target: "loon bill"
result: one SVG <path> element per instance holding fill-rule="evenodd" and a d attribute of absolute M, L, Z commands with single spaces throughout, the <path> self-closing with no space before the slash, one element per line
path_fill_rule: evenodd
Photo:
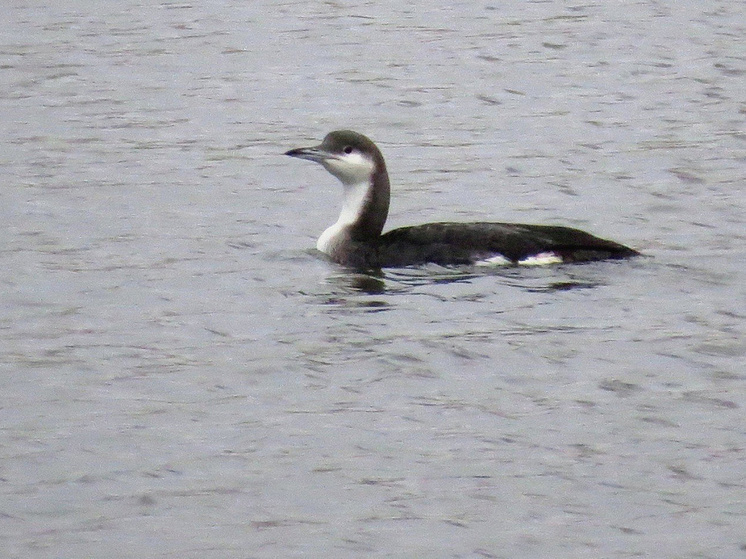
<path fill-rule="evenodd" d="M 560 226 L 484 222 L 464 223 L 432 223 L 395 229 L 382 234 L 388 213 L 390 197 L 390 183 L 384 159 L 378 148 L 367 136 L 348 130 L 330 132 L 318 146 L 289 150 L 285 155 L 317 162 L 343 183 L 344 194 L 342 208 L 337 222 L 323 232 L 317 243 L 317 248 L 339 264 L 362 269 L 375 269 L 427 264 L 456 265 L 493 263 L 516 264 L 541 264 L 629 258 L 638 255 L 637 251 L 615 242 L 599 238 L 578 229 Z"/>

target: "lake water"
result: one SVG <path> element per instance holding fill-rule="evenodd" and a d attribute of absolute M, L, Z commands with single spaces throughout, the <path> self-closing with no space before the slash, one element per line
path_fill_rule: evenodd
<path fill-rule="evenodd" d="M 0 40 L 1 290 L 0 295 L 0 545 L 6 558 L 138 557 L 145 558 L 688 558 L 746 558 L 746 81 L 746 18 L 742 1 L 577 3 L 553 1 L 501 2 L 142 2 L 6 2 Z M 387 271 L 381 276 L 359 275 L 318 258 L 315 238 L 337 218 L 341 188 L 321 167 L 282 156 L 287 149 L 316 143 L 336 128 L 352 128 L 373 137 L 386 155 L 395 190 L 389 227 L 443 220 L 499 220 L 576 226 L 635 247 L 647 256 L 631 261 L 542 268 L 479 270 L 430 267 Z"/>

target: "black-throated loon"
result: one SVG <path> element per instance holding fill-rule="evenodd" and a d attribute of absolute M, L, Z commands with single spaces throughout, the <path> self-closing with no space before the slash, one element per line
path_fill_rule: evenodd
<path fill-rule="evenodd" d="M 388 213 L 390 197 L 390 183 L 384 159 L 378 148 L 367 136 L 348 130 L 330 132 L 319 146 L 289 150 L 286 155 L 317 162 L 343 183 L 344 191 L 342 210 L 336 223 L 324 231 L 317 243 L 317 248 L 339 264 L 362 269 L 375 269 L 427 264 L 456 265 L 489 263 L 518 264 L 544 264 L 625 258 L 639 255 L 637 251 L 612 241 L 602 239 L 580 230 L 569 227 L 485 222 L 463 223 L 432 223 L 395 229 L 382 234 Z"/>

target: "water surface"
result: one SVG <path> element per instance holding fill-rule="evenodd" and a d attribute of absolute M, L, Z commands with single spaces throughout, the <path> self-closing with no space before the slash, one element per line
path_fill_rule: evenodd
<path fill-rule="evenodd" d="M 585 4 L 553 2 L 360 3 L 205 2 L 201 3 L 71 2 L 46 6 L 14 0 L 7 7 L 0 43 L 0 105 L 2 156 L 0 275 L 2 549 L 9 558 L 94 557 L 328 557 L 574 558 L 581 557 L 732 558 L 745 556 L 745 293 L 744 11 L 738 2 Z M 540 269 L 471 270 L 430 267 L 366 276 L 329 264 L 312 250 L 317 236 L 335 219 L 341 189 L 321 168 L 281 156 L 286 149 L 318 142 L 328 130 L 345 127 L 370 135 L 383 149 L 395 187 L 389 227 L 444 219 L 519 221 L 577 226 L 635 247 L 647 255 L 637 260 Z"/>

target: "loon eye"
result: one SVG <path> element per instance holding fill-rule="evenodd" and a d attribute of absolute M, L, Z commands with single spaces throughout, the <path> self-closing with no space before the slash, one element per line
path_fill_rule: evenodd
<path fill-rule="evenodd" d="M 354 149 L 350 146 L 345 146 L 343 149 L 344 153 L 347 154 L 351 154 L 353 150 Z"/>

